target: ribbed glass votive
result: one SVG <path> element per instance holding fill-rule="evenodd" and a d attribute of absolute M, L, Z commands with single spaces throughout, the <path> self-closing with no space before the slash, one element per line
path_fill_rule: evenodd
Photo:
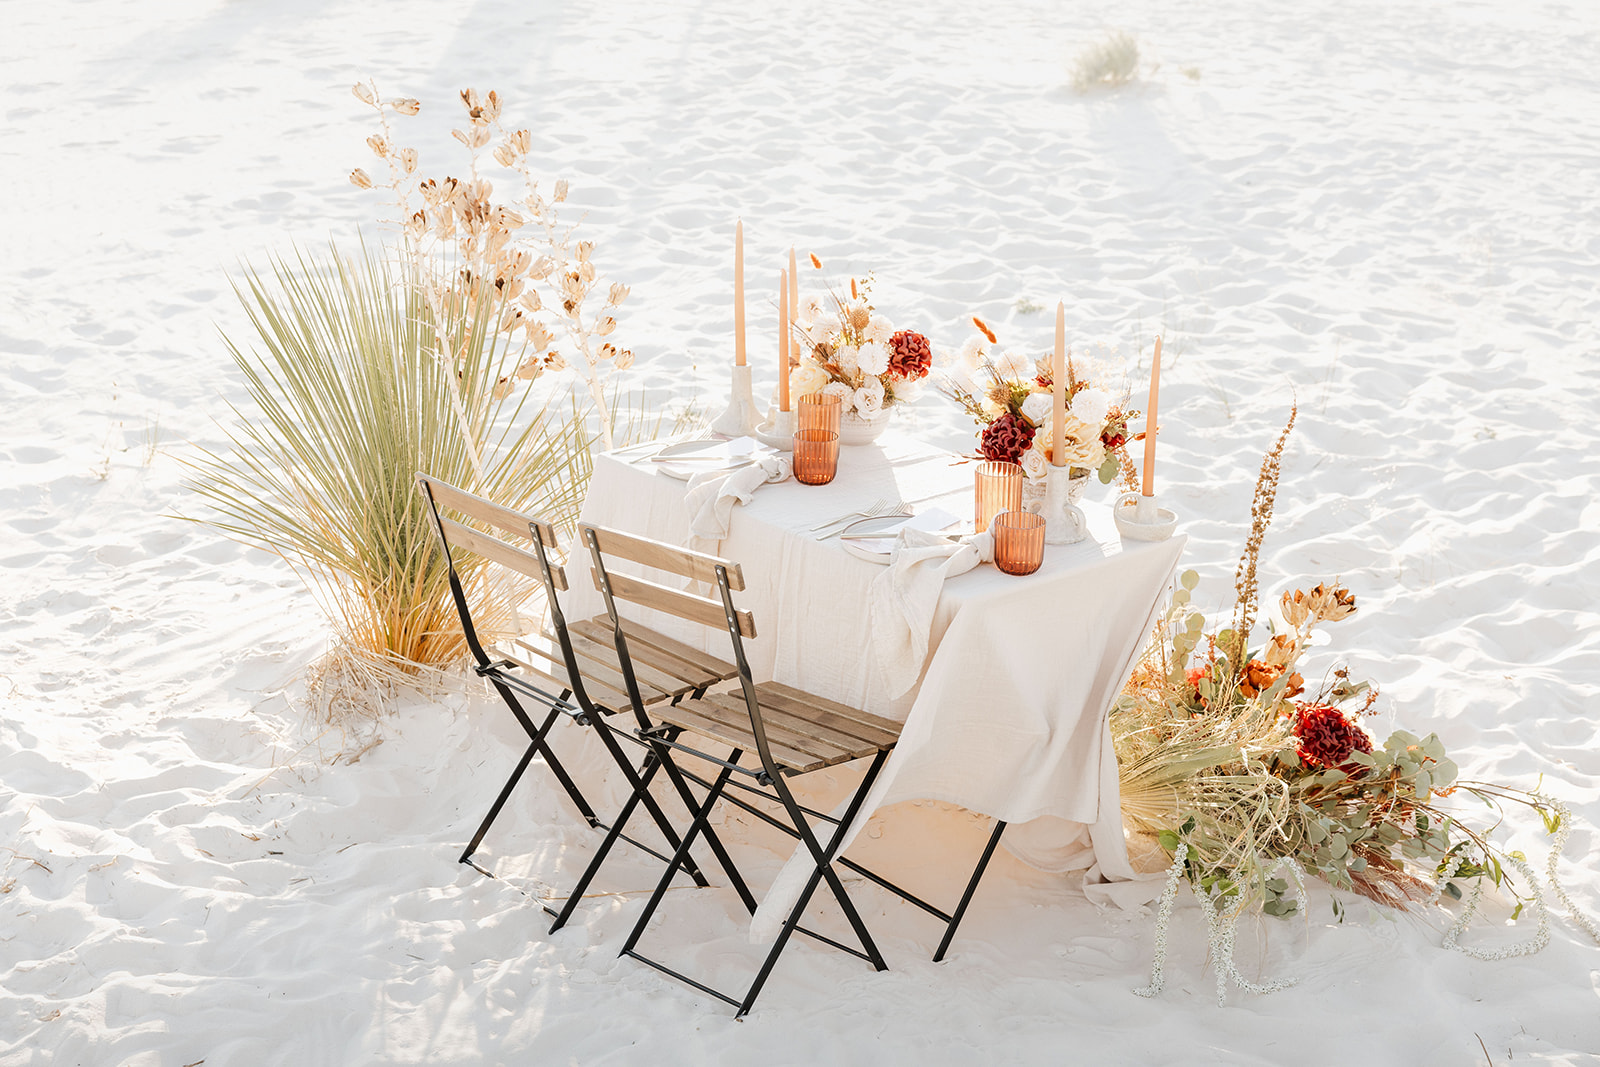
<path fill-rule="evenodd" d="M 993 529 L 995 542 L 994 561 L 997 567 L 1008 575 L 1030 575 L 1041 566 L 1045 543 L 1046 521 L 1044 517 L 1018 510 L 1003 512 L 995 518 Z"/>
<path fill-rule="evenodd" d="M 832 481 L 836 474 L 839 451 L 839 434 L 835 432 L 819 429 L 800 429 L 793 434 L 793 472 L 797 481 L 807 485 L 824 485 Z"/>
<path fill-rule="evenodd" d="M 979 464 L 975 471 L 975 531 L 986 532 L 993 517 L 1003 511 L 1021 511 L 1024 469 L 1017 463 L 986 461 Z"/>
<path fill-rule="evenodd" d="M 797 430 L 814 429 L 839 434 L 842 406 L 840 397 L 819 392 L 800 397 L 797 403 Z"/>

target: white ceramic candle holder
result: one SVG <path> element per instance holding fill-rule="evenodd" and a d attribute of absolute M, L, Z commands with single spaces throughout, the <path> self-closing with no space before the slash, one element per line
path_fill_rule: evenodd
<path fill-rule="evenodd" d="M 1175 531 L 1177 520 L 1176 513 L 1170 509 L 1159 507 L 1155 495 L 1147 496 L 1131 491 L 1122 494 L 1113 506 L 1113 516 L 1120 535 L 1125 540 L 1154 542 L 1169 539 Z"/>
<path fill-rule="evenodd" d="M 752 435 L 756 428 L 756 415 L 752 395 L 751 366 L 732 365 L 730 400 L 728 407 L 709 424 L 713 432 L 734 438 Z"/>
<path fill-rule="evenodd" d="M 1046 473 L 1045 484 L 1046 495 L 1041 513 L 1046 521 L 1046 544 L 1069 544 L 1084 540 L 1088 534 L 1086 518 L 1081 510 L 1073 501 L 1070 494 L 1070 468 L 1066 466 L 1051 466 Z"/>
<path fill-rule="evenodd" d="M 793 436 L 795 428 L 795 414 L 792 410 L 784 411 L 774 408 L 769 413 L 768 420 L 753 431 L 753 436 L 765 444 L 781 451 L 791 451 L 793 447 Z"/>

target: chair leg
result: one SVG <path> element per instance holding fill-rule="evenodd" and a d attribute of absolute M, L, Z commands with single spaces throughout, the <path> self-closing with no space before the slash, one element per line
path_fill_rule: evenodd
<path fill-rule="evenodd" d="M 550 928 L 550 933 L 555 933 L 566 924 L 592 879 L 604 862 L 638 805 L 660 765 L 652 754 L 646 758 L 638 786 L 615 818 L 606 836 L 580 878 L 571 890 L 566 902 Z"/>
<path fill-rule="evenodd" d="M 758 907 L 758 903 L 714 829 L 708 824 L 703 831 L 709 848 L 728 877 L 730 883 L 750 913 L 754 914 Z M 673 759 L 669 748 L 662 744 L 655 744 L 653 749 L 691 814 L 698 804 L 681 770 Z M 730 763 L 737 762 L 738 754 L 737 750 L 729 759 Z"/>
<path fill-rule="evenodd" d="M 957 907 L 951 917 L 943 938 L 936 952 L 932 958 L 934 962 L 941 962 L 949 947 L 979 883 L 1007 825 L 1004 821 L 997 821 L 994 829 Z"/>
<path fill-rule="evenodd" d="M 846 811 L 829 840 L 826 852 L 822 849 L 786 788 L 780 788 L 780 797 L 799 831 L 803 842 L 812 854 L 815 868 L 739 1007 L 735 1018 L 741 1018 L 750 1010 L 793 932 L 813 894 L 825 877 L 875 970 L 887 970 L 887 965 L 831 866 L 831 856 L 856 816 L 887 756 L 887 752 L 880 752 L 869 769 Z"/>
<path fill-rule="evenodd" d="M 639 800 L 643 803 L 668 843 L 670 849 L 679 850 L 680 838 L 653 795 L 641 785 L 638 774 L 606 724 L 595 722 L 594 727 Z M 709 882 L 690 856 L 685 854 L 683 864 L 685 871 L 691 875 L 697 886 L 707 887 Z M 690 812 L 694 809 L 691 801 Z"/>
<path fill-rule="evenodd" d="M 514 788 L 536 754 L 544 750 L 547 762 L 555 769 L 560 766 L 549 753 L 545 737 L 559 713 L 553 708 L 541 727 L 536 730 L 530 730 L 531 742 L 458 861 L 467 865 L 490 827 L 497 818 Z M 570 790 L 582 808 L 588 808 L 574 785 Z M 565 778 L 565 773 L 562 769 L 557 776 Z"/>
<path fill-rule="evenodd" d="M 708 825 L 707 818 L 725 788 L 732 773 L 732 767 L 723 769 L 702 804 L 695 810 L 692 822 L 682 841 L 630 934 L 619 955 L 635 956 L 634 950 L 641 936 L 665 894 L 676 871 L 687 860 L 690 847 L 702 829 Z M 736 763 L 740 753 L 737 749 L 728 762 Z M 642 962 L 659 967 L 655 962 L 641 958 Z"/>

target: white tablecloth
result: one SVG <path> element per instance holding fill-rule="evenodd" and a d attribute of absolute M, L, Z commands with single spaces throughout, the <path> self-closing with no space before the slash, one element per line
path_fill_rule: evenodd
<path fill-rule="evenodd" d="M 974 465 L 921 443 L 887 434 L 878 445 L 842 448 L 838 476 L 829 486 L 767 485 L 735 512 L 719 553 L 741 564 L 748 588 L 734 601 L 754 614 L 758 636 L 745 645 L 757 681 L 772 679 L 905 723 L 900 740 L 863 807 L 857 830 L 877 808 L 909 799 L 939 799 L 1009 822 L 1004 845 L 1026 863 L 1051 872 L 1095 867 L 1104 878 L 1130 878 L 1107 714 L 1150 631 L 1182 552 L 1184 537 L 1153 544 L 1121 543 L 1107 506 L 1084 504 L 1092 537 L 1075 545 L 1047 546 L 1043 567 L 1031 577 L 1013 577 L 985 564 L 944 584 L 922 677 L 907 694 L 890 701 L 875 668 L 867 591 L 883 567 L 850 556 L 837 540 L 819 542 L 807 531 L 822 521 L 885 497 L 970 516 Z M 688 540 L 685 485 L 643 462 L 599 455 L 581 518 L 676 544 Z M 723 657 L 729 654 L 729 636 L 648 611 L 638 620 Z M 580 619 L 604 610 L 580 554 L 574 554 L 568 615 Z M 763 904 L 759 927 L 782 902 L 797 877 L 788 869 Z"/>

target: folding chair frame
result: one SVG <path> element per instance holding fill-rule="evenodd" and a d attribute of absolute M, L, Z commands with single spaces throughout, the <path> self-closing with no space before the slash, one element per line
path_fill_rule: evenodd
<path fill-rule="evenodd" d="M 725 760 L 679 743 L 674 730 L 650 726 L 637 701 L 627 643 L 609 575 L 594 528 L 584 527 L 582 533 L 591 553 L 594 575 L 613 623 L 615 644 L 640 720 L 634 736 L 656 749 L 661 763 L 682 777 L 670 750 L 696 755 L 723 768 L 698 807 L 677 851 L 620 952 L 736 1007 L 736 1018 L 749 1012 L 792 934 L 798 931 L 873 964 L 875 971 L 888 967 L 829 859 L 862 805 L 888 754 L 888 748 L 879 749 L 841 818 L 811 813 L 837 825 L 825 848 L 818 840 L 801 806 L 788 788 L 784 771 L 771 756 L 752 673 L 745 654 L 726 564 L 715 562 L 715 577 L 733 647 L 735 661 L 761 766 L 755 769 L 738 763 L 743 751 L 735 747 Z M 758 905 L 709 824 L 709 814 L 731 783 L 780 802 L 793 825 L 786 829 L 804 844 L 814 863 L 812 872 L 752 983 L 740 998 L 721 992 L 637 951 L 640 939 L 696 839 L 704 834 L 747 909 L 753 913 Z M 825 880 L 860 944 L 860 950 L 800 926 L 799 921 L 814 894 Z M 755 784 L 734 781 L 734 774 L 752 778 Z"/>
<path fill-rule="evenodd" d="M 554 918 L 551 933 L 563 926 L 617 840 L 626 840 L 648 854 L 670 864 L 672 858 L 622 832 L 641 801 L 675 854 L 681 839 L 648 787 L 661 763 L 652 751 L 636 771 L 603 721 L 607 710 L 589 700 L 558 602 L 556 576 L 547 553 L 554 545 L 553 529 L 536 519 L 527 523 L 528 534 L 534 545 L 551 620 L 571 684 L 556 696 L 514 673 L 518 665 L 509 659 L 492 659 L 477 633 L 434 492 L 437 480 L 419 472 L 415 478 L 427 501 L 434 531 L 447 566 L 450 590 L 477 675 L 490 682 L 529 737 L 530 743 L 458 860 L 490 878 L 496 875 L 472 858 L 536 754 L 540 755 L 588 825 L 607 833 L 601 847 L 560 910 L 539 899 L 540 907 Z M 622 772 L 630 788 L 630 798 L 610 825 L 600 819 L 549 745 L 548 735 L 558 717 L 563 715 L 594 730 Z M 528 699 L 550 709 L 538 727 L 519 697 Z M 710 884 L 690 857 L 680 864 L 699 887 Z M 695 801 L 685 782 L 679 789 L 689 810 L 694 811 Z"/>

